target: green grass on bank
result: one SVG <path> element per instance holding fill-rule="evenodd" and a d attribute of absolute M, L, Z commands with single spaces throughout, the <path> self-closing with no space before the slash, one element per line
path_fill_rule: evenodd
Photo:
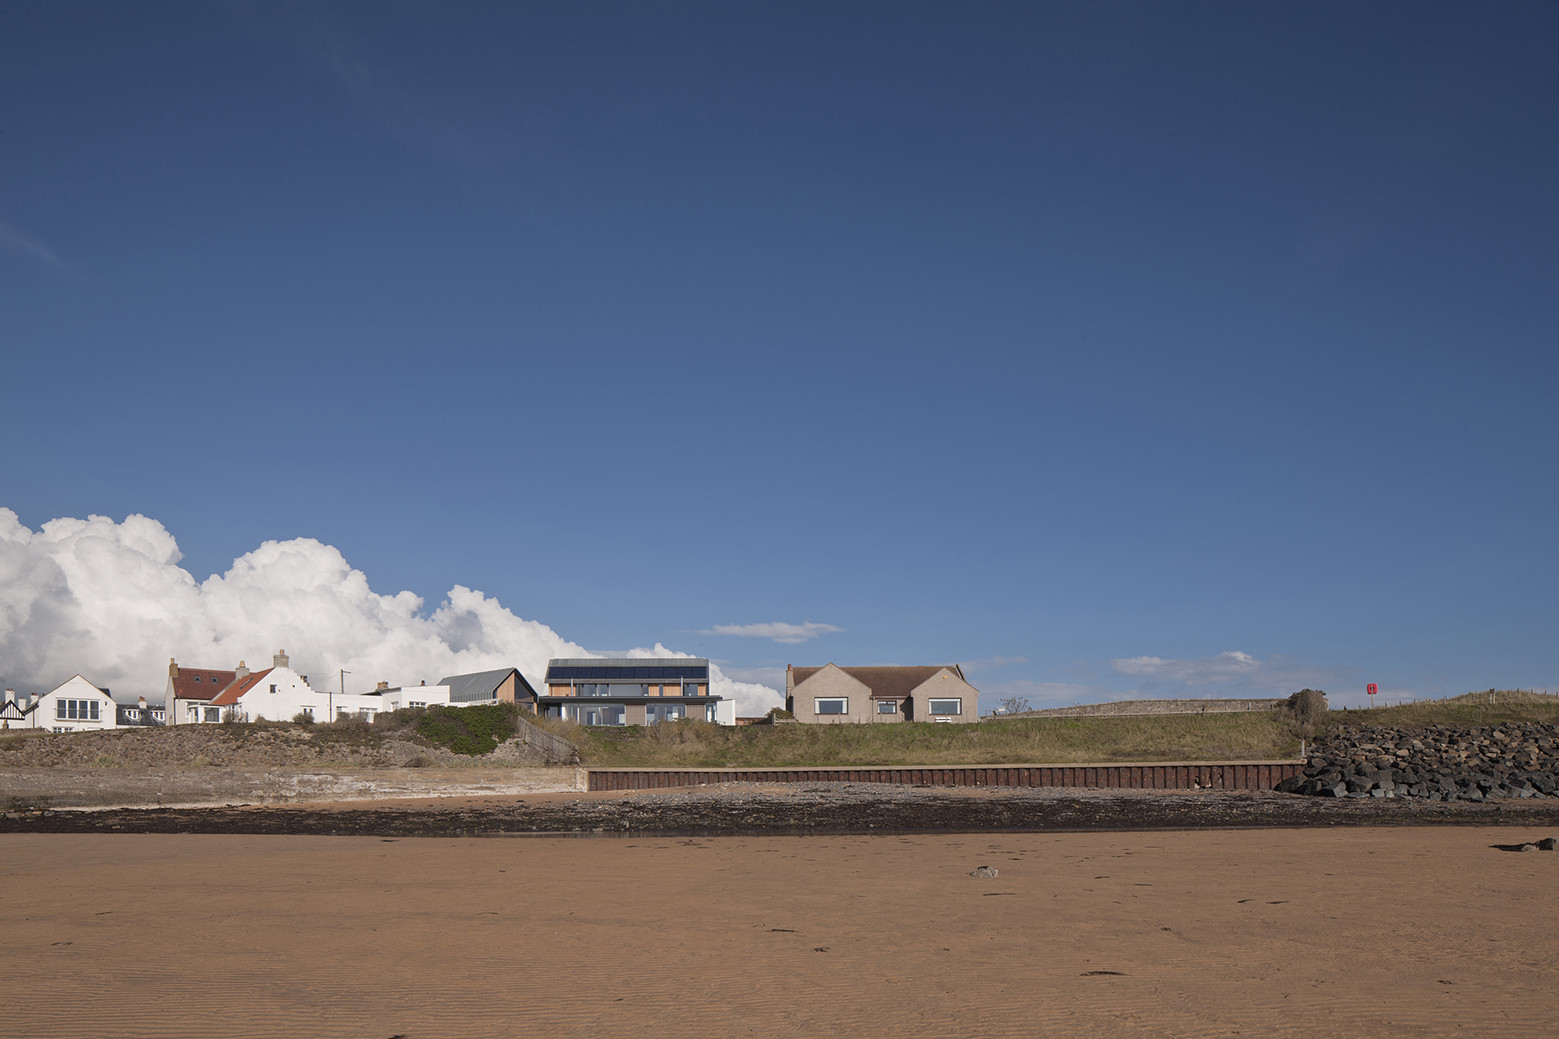
<path fill-rule="evenodd" d="M 1511 722 L 1536 722 L 1559 724 L 1559 695 L 1513 690 L 1489 690 L 1441 700 L 1430 700 L 1390 707 L 1361 710 L 1332 710 L 1327 716 L 1323 731 L 1337 728 L 1376 725 L 1417 728 L 1439 725 L 1469 727 Z"/>
<path fill-rule="evenodd" d="M 356 719 L 306 725 L 283 722 L 241 723 L 202 727 L 205 733 L 241 746 L 277 737 L 319 745 L 370 748 L 395 739 L 448 748 L 479 760 L 515 731 L 518 715 L 577 744 L 585 766 L 667 768 L 779 768 L 788 767 L 1028 764 L 1134 761 L 1278 760 L 1296 758 L 1300 747 L 1295 728 L 1270 713 L 1070 718 L 1016 718 L 961 725 L 918 723 L 847 725 L 788 724 L 727 727 L 692 720 L 645 727 L 594 728 L 533 716 L 513 705 L 475 705 L 386 713 L 370 723 Z M 1469 727 L 1511 721 L 1559 724 L 1559 697 L 1500 690 L 1388 708 L 1329 712 L 1316 735 L 1340 728 L 1385 725 L 1410 729 L 1436 725 Z M 177 735 L 169 730 L 137 729 L 61 736 L 37 730 L 0 733 L 0 765 L 31 742 L 73 739 L 154 741 Z M 112 763 L 100 753 L 101 763 L 87 759 L 69 764 Z"/>
<path fill-rule="evenodd" d="M 542 724 L 578 745 L 584 765 L 600 767 L 816 767 L 862 765 L 954 765 L 1136 761 L 1256 760 L 1292 758 L 1298 751 L 1298 742 L 1269 713 L 1192 716 L 1018 719 L 962 725 L 924 723 L 816 725 L 789 724 L 728 727 L 693 721 L 627 728 L 584 727 L 545 719 Z"/>

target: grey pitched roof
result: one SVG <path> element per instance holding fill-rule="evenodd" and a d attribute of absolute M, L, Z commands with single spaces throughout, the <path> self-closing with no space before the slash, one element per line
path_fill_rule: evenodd
<path fill-rule="evenodd" d="M 512 672 L 516 677 L 516 689 L 517 699 L 535 698 L 536 692 L 517 669 L 513 667 L 444 677 L 437 684 L 450 686 L 450 698 L 453 703 L 469 702 L 496 699 L 496 690 Z"/>

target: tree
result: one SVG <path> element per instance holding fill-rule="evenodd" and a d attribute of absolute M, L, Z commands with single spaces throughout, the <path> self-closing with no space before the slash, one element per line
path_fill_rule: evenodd
<path fill-rule="evenodd" d="M 1013 714 L 1027 712 L 1032 709 L 1027 698 L 1019 696 L 1010 696 L 999 701 L 998 706 L 999 713 L 1006 714 Z"/>
<path fill-rule="evenodd" d="M 1329 706 L 1323 691 L 1306 688 L 1293 694 L 1278 706 L 1277 714 L 1291 735 L 1301 740 L 1301 744 L 1312 737 L 1328 712 Z"/>

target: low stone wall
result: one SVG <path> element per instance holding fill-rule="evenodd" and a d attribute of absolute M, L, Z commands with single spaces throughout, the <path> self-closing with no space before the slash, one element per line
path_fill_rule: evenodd
<path fill-rule="evenodd" d="M 465 768 L 395 768 L 344 770 L 213 768 L 196 766 L 159 769 L 93 768 L 0 769 L 0 809 L 186 806 L 388 800 L 451 797 L 497 796 L 584 791 L 586 784 L 585 770 L 573 767 Z"/>
<path fill-rule="evenodd" d="M 1278 699 L 1187 699 L 1165 700 L 1131 700 L 1097 704 L 1035 710 L 1013 714 L 993 715 L 992 719 L 1054 717 L 1113 717 L 1138 716 L 1189 715 L 1270 711 L 1286 700 Z"/>
<path fill-rule="evenodd" d="M 512 753 L 534 759 L 539 763 L 553 765 L 578 764 L 580 760 L 578 748 L 573 742 L 543 729 L 520 717 L 517 721 L 517 735 L 498 748 L 494 753 L 498 754 L 508 750 Z"/>
<path fill-rule="evenodd" d="M 1374 726 L 1344 732 L 1313 744 L 1304 772 L 1277 785 L 1279 791 L 1330 797 L 1422 798 L 1437 801 L 1551 797 L 1559 793 L 1559 726 L 1542 723 L 1505 723 L 1497 725 L 1466 728 L 1439 726 L 1419 730 Z"/>

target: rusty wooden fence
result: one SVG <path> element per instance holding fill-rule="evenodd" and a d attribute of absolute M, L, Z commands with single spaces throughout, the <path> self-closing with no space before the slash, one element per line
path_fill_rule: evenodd
<path fill-rule="evenodd" d="M 873 783 L 939 787 L 1043 787 L 1174 790 L 1271 790 L 1277 783 L 1302 771 L 1301 761 L 1269 762 L 975 766 L 945 767 L 856 767 L 789 769 L 590 769 L 586 788 L 591 791 L 645 790 L 733 783 Z"/>

